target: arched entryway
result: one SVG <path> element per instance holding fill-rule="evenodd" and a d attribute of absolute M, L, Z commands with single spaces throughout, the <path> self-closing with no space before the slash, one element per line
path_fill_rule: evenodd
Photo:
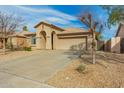
<path fill-rule="evenodd" d="M 52 50 L 56 49 L 55 48 L 55 37 L 56 33 L 53 31 L 51 34 L 51 42 Z"/>
<path fill-rule="evenodd" d="M 46 32 L 45 31 L 41 31 L 40 35 L 41 33 L 41 49 L 46 49 Z"/>

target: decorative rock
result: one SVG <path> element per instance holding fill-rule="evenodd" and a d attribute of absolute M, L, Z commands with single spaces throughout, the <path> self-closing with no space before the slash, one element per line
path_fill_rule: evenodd
<path fill-rule="evenodd" d="M 64 78 L 67 80 L 70 78 L 68 77 Z"/>

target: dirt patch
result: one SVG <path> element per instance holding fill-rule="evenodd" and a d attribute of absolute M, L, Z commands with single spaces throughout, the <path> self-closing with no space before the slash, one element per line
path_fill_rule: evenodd
<path fill-rule="evenodd" d="M 114 53 L 115 59 L 116 57 L 121 60 L 117 61 L 116 61 L 112 59 L 110 60 L 111 59 L 103 60 L 107 58 L 106 57 L 104 58 L 105 57 L 99 58 L 102 56 L 97 57 L 97 63 L 94 65 L 90 63 L 87 63 L 85 59 L 84 60 L 82 59 L 76 60 L 70 64 L 63 70 L 62 70 L 57 73 L 51 78 L 47 81 L 48 84 L 57 87 L 75 87 L 94 87 L 105 88 L 103 87 L 109 88 L 113 88 L 111 87 L 117 88 L 124 87 L 124 66 L 123 59 L 124 55 L 115 55 Z M 81 64 L 85 65 L 86 69 L 85 68 L 85 73 L 82 74 L 78 72 L 75 69 Z M 107 56 L 110 55 L 111 58 L 113 54 L 108 54 L 107 54 Z"/>

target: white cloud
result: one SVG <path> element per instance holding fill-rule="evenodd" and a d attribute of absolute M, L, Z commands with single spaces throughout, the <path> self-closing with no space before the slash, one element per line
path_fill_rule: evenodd
<path fill-rule="evenodd" d="M 70 22 L 66 20 L 56 17 L 48 17 L 47 16 L 46 21 L 59 23 L 60 24 L 69 24 Z"/>
<path fill-rule="evenodd" d="M 22 16 L 26 22 L 24 23 L 27 23 L 28 27 L 30 27 L 31 30 L 35 30 L 33 29 L 34 25 L 36 25 L 38 22 L 43 21 L 47 21 L 53 24 L 64 27 L 65 25 L 65 27 L 70 26 L 78 27 L 81 26 L 75 23 L 72 22 L 76 22 L 78 21 L 77 17 L 73 16 L 68 14 L 54 9 L 48 6 L 49 7 L 45 6 L 36 7 L 32 6 L 0 6 L 0 11 L 3 11 L 9 13 L 13 13 L 19 16 Z"/>
<path fill-rule="evenodd" d="M 55 16 L 68 20 L 72 21 L 76 21 L 78 19 L 76 17 L 65 13 L 59 11 L 51 8 L 41 8 L 37 9 L 29 7 L 21 6 L 14 6 L 17 8 L 22 9 L 27 12 L 34 13 L 42 13 L 42 15 L 51 15 Z"/>

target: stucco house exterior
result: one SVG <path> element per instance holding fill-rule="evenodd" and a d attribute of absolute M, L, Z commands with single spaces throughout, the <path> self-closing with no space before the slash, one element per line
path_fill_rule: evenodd
<path fill-rule="evenodd" d="M 113 37 L 109 40 L 104 42 L 105 47 L 104 45 L 104 51 L 115 53 L 121 53 L 120 46 L 120 37 Z"/>
<path fill-rule="evenodd" d="M 15 32 L 14 34 L 10 35 L 5 39 L 7 39 L 7 43 L 12 43 L 13 48 L 18 48 L 31 47 L 35 49 L 47 49 L 54 50 L 58 49 L 75 50 L 91 49 L 92 35 L 93 34 L 89 31 L 84 30 L 86 29 L 78 28 L 61 28 L 52 24 L 45 22 L 39 22 L 39 23 L 34 26 L 34 28 L 37 30 L 34 32 L 27 31 L 21 30 L 23 31 Z M 122 23 L 120 23 L 115 37 L 114 37 L 109 40 L 104 42 L 104 44 L 100 45 L 104 47 L 104 51 L 119 53 L 124 53 L 124 24 Z M 2 48 L 2 38 L 0 38 L 0 48 Z"/>
<path fill-rule="evenodd" d="M 76 28 L 68 28 L 64 29 L 49 23 L 45 22 L 41 22 L 37 24 L 33 27 L 37 30 L 35 32 L 25 31 L 21 30 L 23 31 L 15 32 L 14 34 L 10 35 L 9 36 L 7 39 L 7 43 L 11 43 L 14 49 L 15 48 L 32 47 L 32 48 L 37 49 L 48 49 L 53 50 L 60 49 L 69 50 L 67 49 L 76 50 L 89 49 L 90 45 L 89 43 L 91 43 L 91 32 L 84 30 L 86 29 Z"/>
<path fill-rule="evenodd" d="M 52 24 L 50 24 L 45 22 L 41 22 L 34 26 L 35 30 L 36 28 L 36 48 L 39 49 L 52 49 L 50 50 L 57 49 L 74 49 L 72 50 L 83 49 L 81 48 L 85 49 L 88 49 L 88 42 L 92 41 L 91 40 L 91 32 L 85 31 L 84 29 L 76 28 L 70 28 L 64 29 L 59 27 Z"/>
<path fill-rule="evenodd" d="M 112 52 L 117 53 L 124 53 L 124 23 L 120 23 L 117 30 L 115 37 L 113 37 L 109 40 L 104 42 L 104 51 Z"/>
<path fill-rule="evenodd" d="M 91 49 L 92 35 L 93 34 L 89 31 L 84 30 L 86 29 L 78 28 L 61 28 L 52 24 L 45 22 L 39 22 L 39 23 L 34 26 L 34 27 L 36 30 L 35 32 L 25 31 L 16 32 L 12 35 L 9 35 L 7 38 L 7 42 L 9 43 L 11 42 L 14 48 L 33 47 L 31 48 L 38 49 L 43 49 L 58 50 L 56 49 L 76 50 Z M 124 24 L 122 23 L 120 23 L 115 37 L 112 37 L 110 40 L 100 43 L 97 42 L 97 46 L 100 47 L 102 46 L 102 49 L 105 51 L 117 53 L 124 53 Z M 2 38 L 0 38 L 0 49 L 2 46 Z"/>
<path fill-rule="evenodd" d="M 123 53 L 124 53 L 124 23 L 120 23 L 116 34 L 117 35 L 115 36 L 120 38 L 120 44 L 119 42 L 120 47 L 118 48 L 120 48 L 120 52 Z"/>
<path fill-rule="evenodd" d="M 35 32 L 31 32 L 22 30 L 22 31 L 14 33 L 13 35 L 9 35 L 9 37 L 7 41 L 7 43 L 11 43 L 13 47 L 14 48 L 18 48 L 29 47 L 33 47 L 35 43 L 32 43 L 33 37 L 37 36 L 36 35 L 36 33 Z"/>

